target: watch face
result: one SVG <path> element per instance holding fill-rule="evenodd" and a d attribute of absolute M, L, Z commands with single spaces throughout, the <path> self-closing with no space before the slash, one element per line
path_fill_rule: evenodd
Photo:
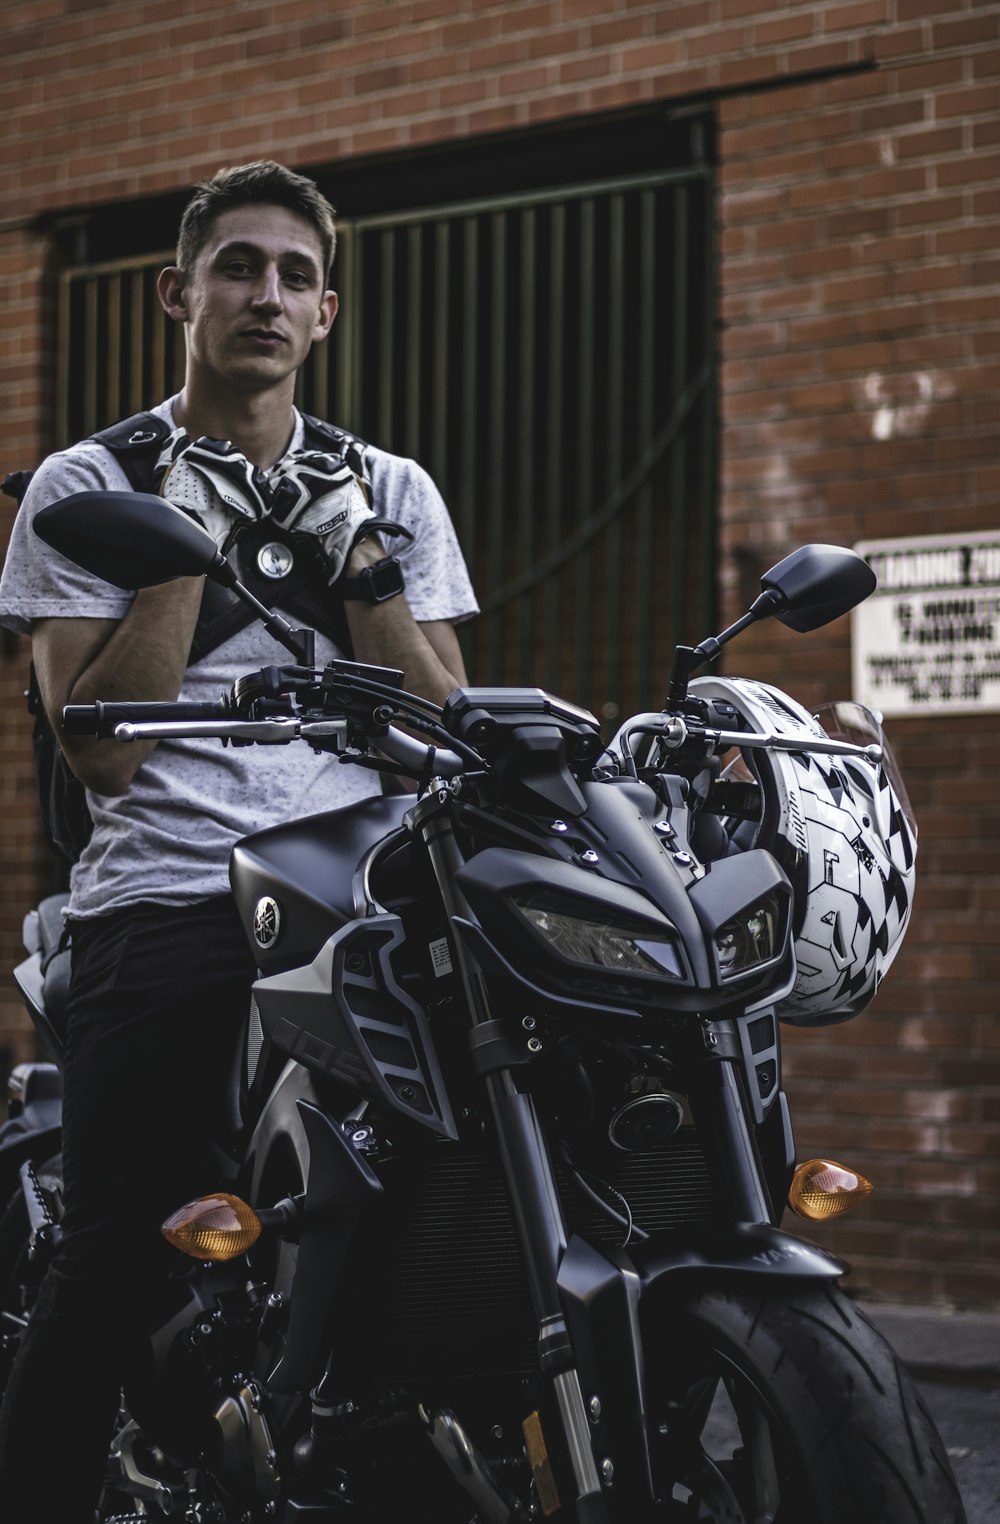
<path fill-rule="evenodd" d="M 403 591 L 405 585 L 400 564 L 395 558 L 389 557 L 364 570 L 362 576 L 366 585 L 368 595 L 373 603 L 383 602 Z"/>

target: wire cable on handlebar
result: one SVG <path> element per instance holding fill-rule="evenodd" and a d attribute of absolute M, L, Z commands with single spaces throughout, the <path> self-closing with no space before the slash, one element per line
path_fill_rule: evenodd
<path fill-rule="evenodd" d="M 483 766 L 483 757 L 464 742 L 452 736 L 442 725 L 424 721 L 405 712 L 394 711 L 386 716 L 387 723 L 405 725 L 430 737 L 443 747 L 452 751 L 479 771 Z"/>

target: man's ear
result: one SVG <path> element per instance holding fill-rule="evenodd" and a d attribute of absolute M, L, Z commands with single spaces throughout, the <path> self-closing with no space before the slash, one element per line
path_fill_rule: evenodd
<path fill-rule="evenodd" d="M 327 336 L 332 326 L 339 307 L 339 300 L 336 292 L 327 289 L 321 301 L 317 320 L 313 334 L 313 342 L 319 342 Z"/>
<path fill-rule="evenodd" d="M 188 317 L 184 272 L 178 266 L 167 266 L 159 273 L 156 289 L 161 305 L 168 316 L 176 322 L 186 322 Z"/>

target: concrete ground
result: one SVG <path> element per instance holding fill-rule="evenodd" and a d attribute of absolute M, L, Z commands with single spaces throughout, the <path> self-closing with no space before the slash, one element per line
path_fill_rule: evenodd
<path fill-rule="evenodd" d="M 862 1309 L 889 1341 L 917 1381 L 948 1450 L 967 1513 L 968 1524 L 1000 1524 L 1000 1314 L 951 1313 L 938 1309 L 865 1302 Z"/>

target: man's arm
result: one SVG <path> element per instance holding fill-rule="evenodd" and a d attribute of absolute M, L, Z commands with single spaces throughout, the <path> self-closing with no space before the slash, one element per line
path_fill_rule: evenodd
<path fill-rule="evenodd" d="M 403 593 L 381 604 L 371 605 L 352 600 L 344 602 L 355 660 L 403 670 L 406 690 L 442 705 L 453 689 L 467 682 L 461 650 L 453 625 L 446 620 L 416 623 Z M 349 558 L 344 575 L 353 578 L 386 554 L 377 537 L 372 536 L 357 545 Z"/>
<path fill-rule="evenodd" d="M 200 609 L 204 578 L 184 578 L 138 592 L 128 613 L 120 620 L 93 618 L 44 618 L 32 622 L 32 654 L 45 709 L 72 771 L 94 792 L 111 796 L 123 794 L 157 743 L 143 742 L 125 746 L 110 741 L 62 735 L 61 715 L 64 705 L 111 701 L 176 701 L 183 682 L 191 641 Z"/>

